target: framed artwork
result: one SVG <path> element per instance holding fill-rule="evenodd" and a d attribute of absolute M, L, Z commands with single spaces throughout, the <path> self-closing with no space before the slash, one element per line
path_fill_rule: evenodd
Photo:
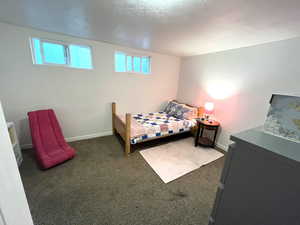
<path fill-rule="evenodd" d="M 283 95 L 277 95 L 273 94 L 270 103 L 270 108 L 264 126 L 264 131 L 271 134 L 297 142 L 300 142 L 300 97 Z"/>

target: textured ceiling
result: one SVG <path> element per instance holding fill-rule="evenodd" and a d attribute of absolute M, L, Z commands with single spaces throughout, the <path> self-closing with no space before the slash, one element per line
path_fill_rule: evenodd
<path fill-rule="evenodd" d="M 170 54 L 182 56 L 201 54 L 248 46 L 300 36 L 300 0 L 294 0 L 173 0 L 0 0 L 0 21 L 47 31 L 61 33 L 78 37 L 101 41 Z"/>

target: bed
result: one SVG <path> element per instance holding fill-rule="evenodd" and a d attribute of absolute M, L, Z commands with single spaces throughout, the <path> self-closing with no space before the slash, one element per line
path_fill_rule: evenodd
<path fill-rule="evenodd" d="M 116 103 L 112 103 L 112 125 L 114 134 L 119 134 L 125 143 L 125 154 L 128 155 L 131 153 L 131 146 L 135 144 L 156 139 L 178 134 L 185 132 L 194 132 L 196 126 L 196 122 L 195 118 L 198 118 L 202 116 L 204 111 L 203 107 L 197 107 L 171 100 L 163 111 L 146 113 L 140 113 L 136 114 L 126 113 L 126 115 L 118 115 L 117 112 Z M 184 107 L 186 111 L 176 111 L 176 107 Z M 190 112 L 186 110 L 190 108 Z"/>

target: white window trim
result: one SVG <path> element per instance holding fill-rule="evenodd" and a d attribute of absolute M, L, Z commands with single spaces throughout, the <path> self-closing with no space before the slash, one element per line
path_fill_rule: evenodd
<path fill-rule="evenodd" d="M 33 64 L 39 66 L 57 66 L 70 68 L 74 69 L 87 70 L 93 70 L 94 68 L 93 51 L 92 47 L 88 45 L 84 45 L 80 44 L 63 42 L 64 41 L 50 40 L 45 38 L 31 37 L 30 38 L 30 45 L 32 57 Z M 79 46 L 85 48 L 89 48 L 91 53 L 91 68 L 80 68 L 71 66 L 71 57 L 69 47 L 70 45 L 74 45 Z M 66 64 L 49 63 L 45 61 L 44 50 L 42 46 L 42 42 L 43 44 L 44 42 L 62 45 L 64 48 L 64 52 L 65 56 Z M 35 52 L 36 52 L 35 47 L 33 41 L 33 39 L 39 39 L 40 43 L 40 48 L 42 60 L 42 64 L 38 64 L 36 61 L 36 57 Z"/>
<path fill-rule="evenodd" d="M 136 74 L 151 75 L 152 73 L 152 57 L 150 55 L 146 56 L 148 55 L 139 54 L 135 53 L 135 54 L 124 52 L 126 51 L 115 51 L 114 58 L 114 71 L 117 73 L 129 73 Z M 120 72 L 116 71 L 115 62 L 115 56 L 118 52 L 119 53 L 125 54 L 125 67 L 126 71 L 122 72 Z M 149 58 L 149 73 L 146 73 L 142 72 L 142 58 Z M 140 68 L 140 72 L 138 72 L 134 71 L 134 67 L 133 62 L 134 57 L 140 57 L 141 59 Z M 132 58 L 132 71 L 127 71 L 127 56 L 131 56 Z"/>

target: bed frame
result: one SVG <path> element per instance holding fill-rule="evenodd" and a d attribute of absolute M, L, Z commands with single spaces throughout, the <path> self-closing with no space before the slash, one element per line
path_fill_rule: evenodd
<path fill-rule="evenodd" d="M 126 113 L 126 117 L 125 122 L 116 114 L 116 104 L 114 101 L 112 104 L 112 122 L 113 134 L 119 134 L 124 141 L 125 143 L 125 155 L 128 156 L 131 152 L 131 115 L 130 113 Z M 172 135 L 176 135 L 177 133 L 175 134 L 170 134 L 162 136 L 150 138 L 144 140 L 140 142 L 139 143 L 148 141 L 161 138 L 167 137 Z M 199 119 L 203 115 L 204 111 L 204 107 L 198 107 L 198 115 Z M 195 128 L 192 128 L 191 132 L 194 133 L 196 129 Z M 186 104 L 188 106 L 193 107 L 195 107 L 190 105 Z"/>

